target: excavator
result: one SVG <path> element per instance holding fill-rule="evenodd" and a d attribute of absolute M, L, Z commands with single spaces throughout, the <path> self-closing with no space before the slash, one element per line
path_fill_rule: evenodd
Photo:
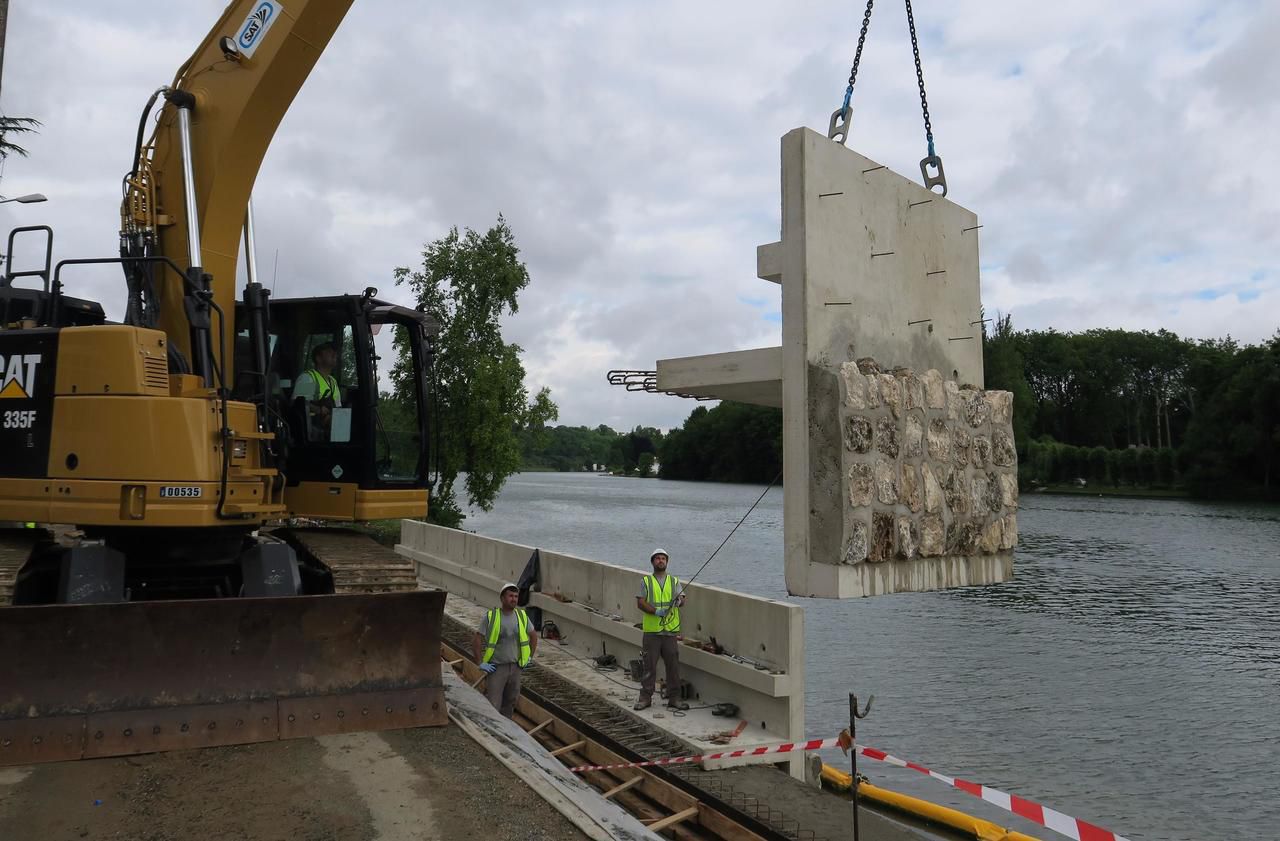
<path fill-rule="evenodd" d="M 257 277 L 250 194 L 270 141 L 293 99 L 348 10 L 352 0 L 232 0 L 197 49 L 144 108 L 123 189 L 119 256 L 53 260 L 53 230 L 46 226 L 19 227 L 9 234 L 0 293 L 0 520 L 27 525 L 0 533 L 0 766 L 369 730 L 446 724 L 438 646 L 445 593 L 418 590 L 412 567 L 363 534 L 340 528 L 288 528 L 288 522 L 336 523 L 426 515 L 432 478 L 431 363 L 439 325 L 429 314 L 380 300 L 374 288 L 346 295 L 274 300 Z M 113 263 L 124 271 L 122 322 L 110 322 L 102 303 L 75 296 L 77 271 Z M 45 256 L 31 268 L 14 268 L 14 251 Z M 246 284 L 237 290 L 242 241 Z"/>

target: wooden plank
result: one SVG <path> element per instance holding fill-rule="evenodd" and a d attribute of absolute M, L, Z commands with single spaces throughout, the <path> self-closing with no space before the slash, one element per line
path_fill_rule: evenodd
<path fill-rule="evenodd" d="M 698 801 L 689 794 L 652 774 L 646 769 L 635 769 L 636 776 L 626 781 L 616 800 L 639 818 L 650 809 L 641 800 L 632 798 L 636 793 L 676 814 L 693 807 Z M 597 743 L 586 739 L 566 723 L 552 716 L 522 694 L 517 700 L 517 712 L 529 720 L 543 719 L 539 729 L 548 722 L 544 736 L 554 733 L 561 740 L 573 740 L 580 745 L 579 751 L 585 764 L 619 764 L 629 761 Z M 714 809 L 702 809 L 699 821 L 702 830 L 724 838 L 732 838 L 736 841 L 761 841 L 760 837 Z M 586 772 L 580 775 L 603 792 L 609 787 L 609 783 L 600 784 L 594 779 L 608 779 L 605 773 Z M 678 836 L 696 837 L 696 833 L 677 824 L 671 830 Z M 464 676 L 468 677 L 479 670 L 469 659 L 462 664 Z M 463 653 L 442 642 L 442 648 L 453 658 Z"/>
<path fill-rule="evenodd" d="M 552 723 L 554 719 L 549 717 L 525 732 L 530 735 L 534 735 Z"/>
<path fill-rule="evenodd" d="M 557 757 L 564 753 L 576 750 L 586 745 L 587 744 L 585 740 L 581 740 L 564 746 L 550 752 L 550 756 Z"/>
<path fill-rule="evenodd" d="M 637 775 L 603 793 L 603 797 L 608 800 L 617 794 L 630 788 L 640 783 L 643 779 L 643 775 L 637 773 Z"/>
<path fill-rule="evenodd" d="M 680 823 L 699 814 L 700 808 L 695 805 L 662 819 L 648 825 L 648 827 L 651 831 L 656 832 L 678 823 Z"/>

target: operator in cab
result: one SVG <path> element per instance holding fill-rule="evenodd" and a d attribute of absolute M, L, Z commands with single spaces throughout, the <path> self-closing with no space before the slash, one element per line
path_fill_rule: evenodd
<path fill-rule="evenodd" d="M 342 390 L 333 374 L 338 364 L 338 350 L 332 342 L 325 342 L 314 347 L 312 351 L 312 366 L 302 373 L 295 384 L 292 394 L 293 399 L 304 398 L 306 402 L 309 424 L 309 439 L 315 441 L 329 441 L 332 424 L 333 410 L 342 406 Z"/>

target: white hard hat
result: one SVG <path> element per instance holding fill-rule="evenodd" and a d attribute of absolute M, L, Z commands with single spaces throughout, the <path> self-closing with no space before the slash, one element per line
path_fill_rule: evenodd
<path fill-rule="evenodd" d="M 651 562 L 656 555 L 663 555 L 669 558 L 669 554 L 665 549 L 661 548 L 656 548 L 651 554 L 650 558 Z"/>
<path fill-rule="evenodd" d="M 508 582 L 503 585 L 500 590 L 500 595 L 506 591 L 510 589 L 511 590 L 519 591 L 518 585 L 514 583 Z"/>

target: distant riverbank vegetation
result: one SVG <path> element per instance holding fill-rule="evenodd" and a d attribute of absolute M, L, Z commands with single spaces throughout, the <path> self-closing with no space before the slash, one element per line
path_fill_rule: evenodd
<path fill-rule="evenodd" d="M 1231 338 L 1191 341 L 1167 331 L 1092 330 L 1080 333 L 1015 329 L 1009 316 L 997 318 L 984 343 L 985 388 L 1012 391 L 1020 483 L 1023 488 L 1150 496 L 1241 497 L 1280 499 L 1280 333 L 1261 345 L 1244 345 Z M 724 402 L 714 406 L 697 405 L 680 427 L 667 432 L 642 426 L 622 433 L 607 427 L 549 427 L 524 435 L 523 453 L 525 469 L 592 470 L 675 479 L 767 483 L 780 472 L 782 416 L 779 409 Z"/>
<path fill-rule="evenodd" d="M 1021 485 L 1078 488 L 1082 479 L 1087 487 L 1163 495 L 1178 489 L 1199 498 L 1226 497 L 1280 498 L 1280 332 L 1261 345 L 1244 345 L 1231 338 L 1191 341 L 1167 331 L 1091 330 L 1079 333 L 1014 329 L 1010 316 L 997 319 L 984 344 L 986 388 L 1012 391 Z"/>
<path fill-rule="evenodd" d="M 603 425 L 594 428 L 558 426 L 532 432 L 524 437 L 524 468 L 531 470 L 594 470 L 632 476 L 656 476 L 666 479 L 767 483 L 781 471 L 781 410 L 730 402 L 712 406 L 698 405 L 680 427 L 665 433 L 655 428 L 637 426 L 629 432 L 619 432 Z"/>

